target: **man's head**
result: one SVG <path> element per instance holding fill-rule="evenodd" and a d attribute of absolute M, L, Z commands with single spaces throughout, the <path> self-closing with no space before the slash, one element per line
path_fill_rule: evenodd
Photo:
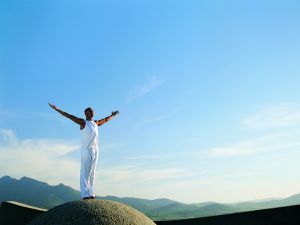
<path fill-rule="evenodd" d="M 94 112 L 92 108 L 90 107 L 89 107 L 84 110 L 84 112 L 87 120 L 88 119 L 92 119 L 94 115 Z"/>

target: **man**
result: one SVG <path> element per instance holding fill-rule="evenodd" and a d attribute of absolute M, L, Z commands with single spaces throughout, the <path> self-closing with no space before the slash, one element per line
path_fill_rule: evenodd
<path fill-rule="evenodd" d="M 95 174 L 98 158 L 98 126 L 102 125 L 110 120 L 120 112 L 114 111 L 111 115 L 100 120 L 93 120 L 94 112 L 92 108 L 86 108 L 84 112 L 87 119 L 78 118 L 72 115 L 61 110 L 54 105 L 49 103 L 49 106 L 64 116 L 70 119 L 74 122 L 79 125 L 82 134 L 81 153 L 81 161 L 80 178 L 80 182 L 81 198 L 86 199 L 95 199 L 96 195 L 95 194 L 94 186 L 95 180 Z"/>

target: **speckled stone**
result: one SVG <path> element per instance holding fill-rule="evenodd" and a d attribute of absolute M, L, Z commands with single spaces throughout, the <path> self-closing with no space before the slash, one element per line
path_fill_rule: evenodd
<path fill-rule="evenodd" d="M 27 224 L 29 225 L 156 225 L 153 221 L 140 212 L 135 209 L 124 204 L 112 201 L 106 200 L 99 200 L 91 199 L 89 200 L 83 200 L 75 201 L 60 205 L 51 209 L 48 211 L 40 215 Z"/>

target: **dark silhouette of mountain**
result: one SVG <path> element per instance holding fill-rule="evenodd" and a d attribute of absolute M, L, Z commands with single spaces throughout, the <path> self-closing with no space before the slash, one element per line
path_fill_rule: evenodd
<path fill-rule="evenodd" d="M 44 182 L 41 182 L 27 177 L 23 177 L 19 180 L 14 179 L 8 176 L 5 176 L 0 179 L 0 201 L 12 200 L 39 207 L 48 209 L 53 207 L 73 200 L 80 199 L 80 193 L 70 187 L 60 184 L 55 186 L 51 186 Z"/>
<path fill-rule="evenodd" d="M 262 201 L 244 202 L 232 204 L 222 204 L 214 202 L 206 202 L 202 203 L 186 204 L 168 199 L 164 198 L 152 200 L 127 197 L 123 198 L 112 196 L 101 197 L 97 195 L 97 199 L 111 200 L 127 204 L 142 212 L 154 220 L 167 220 L 176 219 L 193 218 L 217 215 L 261 209 L 300 204 L 300 194 L 297 194 L 290 197 L 283 199 L 270 200 Z M 27 177 L 23 177 L 18 180 L 5 175 L 4 177 L 0 178 L 0 201 L 16 201 L 38 207 L 49 209 L 64 203 L 80 199 L 80 192 L 70 187 L 63 184 L 52 186 L 40 181 Z"/>

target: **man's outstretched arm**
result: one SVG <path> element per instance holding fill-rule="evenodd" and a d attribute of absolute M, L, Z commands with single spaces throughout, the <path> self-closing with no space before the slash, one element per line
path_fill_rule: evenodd
<path fill-rule="evenodd" d="M 80 127 L 84 127 L 85 125 L 84 119 L 80 118 L 74 116 L 59 109 L 59 108 L 52 104 L 48 103 L 50 107 L 57 111 L 58 112 L 62 115 L 70 119 L 74 122 L 80 125 Z"/>
<path fill-rule="evenodd" d="M 111 115 L 100 120 L 95 120 L 96 124 L 99 126 L 100 126 L 112 119 L 112 118 L 118 114 L 119 114 L 119 111 L 113 111 Z"/>

